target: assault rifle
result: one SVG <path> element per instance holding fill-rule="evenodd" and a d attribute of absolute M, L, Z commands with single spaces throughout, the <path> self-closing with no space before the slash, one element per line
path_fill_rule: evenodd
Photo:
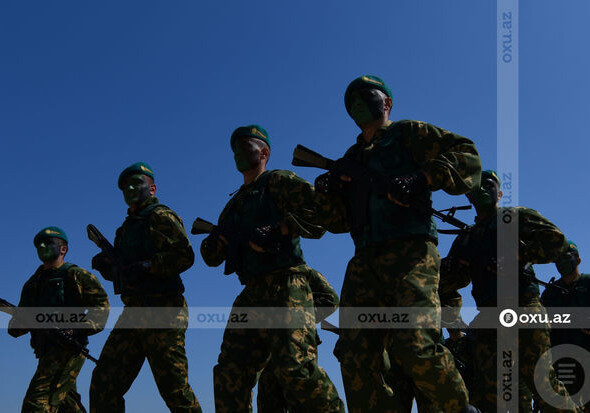
<path fill-rule="evenodd" d="M 353 230 L 359 229 L 367 223 L 367 211 L 369 195 L 371 191 L 381 196 L 387 196 L 390 190 L 392 178 L 382 173 L 373 170 L 353 160 L 341 158 L 336 161 L 325 157 L 318 153 L 302 145 L 297 145 L 293 154 L 292 166 L 313 167 L 329 171 L 337 177 L 344 175 L 352 178 L 352 197 L 354 204 L 351 212 L 352 216 Z M 457 227 L 462 232 L 470 226 L 454 217 L 455 210 L 467 209 L 471 207 L 454 207 L 449 209 L 438 211 L 429 206 L 428 207 L 416 205 L 412 207 L 422 212 L 433 215 L 445 222 Z"/>
<path fill-rule="evenodd" d="M 564 287 L 555 284 L 555 277 L 552 277 L 548 283 L 539 279 L 536 276 L 532 271 L 526 272 L 532 265 L 531 263 L 525 265 L 525 270 L 527 278 L 534 283 L 535 283 L 549 289 L 553 289 L 565 295 L 570 294 L 570 290 Z"/>
<path fill-rule="evenodd" d="M 437 232 L 443 234 L 459 235 L 469 229 L 469 225 L 455 218 L 454 217 L 456 210 L 469 210 L 473 207 L 470 205 L 465 205 L 463 206 L 456 206 L 449 208 L 436 211 L 434 215 L 441 219 L 444 222 L 448 222 L 457 227 L 457 229 L 437 229 Z M 449 221 L 445 221 L 445 219 L 455 219 L 455 225 Z M 444 214 L 445 218 L 441 218 L 440 214 L 446 213 Z"/>
<path fill-rule="evenodd" d="M 116 295 L 121 293 L 121 277 L 120 270 L 121 266 L 119 258 L 112 244 L 108 240 L 92 223 L 87 226 L 87 234 L 89 239 L 96 244 L 101 251 L 102 251 L 112 264 L 112 268 L 111 270 L 114 292 Z"/>
<path fill-rule="evenodd" d="M 228 240 L 228 249 L 225 262 L 224 274 L 227 275 L 231 274 L 237 270 L 237 265 L 239 250 L 240 246 L 250 240 L 250 237 L 242 233 L 234 234 L 229 234 L 224 232 L 216 225 L 199 217 L 197 217 L 192 226 L 191 230 L 191 234 L 209 234 L 222 235 Z"/>
<path fill-rule="evenodd" d="M 554 289 L 562 293 L 563 294 L 569 294 L 570 292 L 571 291 L 566 288 L 555 284 L 555 277 L 552 277 L 549 282 L 546 282 L 539 279 L 535 276 L 533 278 L 532 276 L 532 281 L 536 283 L 545 287 L 545 288 Z"/>
<path fill-rule="evenodd" d="M 72 336 L 66 333 L 63 329 L 59 329 L 58 327 L 53 327 L 49 330 L 54 333 L 57 338 L 58 343 L 62 346 L 67 348 L 71 348 L 75 350 L 80 352 L 83 356 L 95 363 L 99 362 L 96 358 L 89 354 L 89 350 Z M 12 316 L 15 312 L 17 307 L 9 302 L 5 300 L 0 298 L 0 311 Z"/>

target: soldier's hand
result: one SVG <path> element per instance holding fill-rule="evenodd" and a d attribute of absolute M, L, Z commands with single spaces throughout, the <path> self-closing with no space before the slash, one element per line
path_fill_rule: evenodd
<path fill-rule="evenodd" d="M 419 171 L 414 173 L 393 178 L 389 189 L 388 198 L 391 201 L 403 207 L 408 207 L 411 205 L 430 206 L 429 203 L 428 180 L 425 174 Z"/>
<path fill-rule="evenodd" d="M 331 172 L 327 172 L 320 175 L 315 179 L 314 185 L 317 192 L 324 194 L 345 194 L 348 192 L 351 180 L 351 178 L 347 176 L 339 176 L 341 177 L 334 176 Z"/>
<path fill-rule="evenodd" d="M 109 272 L 113 264 L 109 257 L 104 253 L 102 252 L 93 257 L 92 260 L 92 268 L 97 270 L 98 271 L 102 274 Z"/>
<path fill-rule="evenodd" d="M 464 334 L 461 330 L 455 329 L 447 329 L 448 333 L 449 333 L 449 337 L 452 341 L 456 341 L 460 339 L 460 338 L 464 336 Z"/>
<path fill-rule="evenodd" d="M 441 259 L 440 270 L 440 279 L 446 278 L 447 277 L 451 275 L 456 264 L 456 260 L 454 257 L 448 256 L 446 257 Z"/>
<path fill-rule="evenodd" d="M 278 253 L 280 249 L 283 238 L 283 228 L 281 224 L 274 225 L 268 225 L 255 228 L 249 243 L 250 247 L 256 251 L 261 252 Z"/>
<path fill-rule="evenodd" d="M 58 330 L 53 330 L 52 333 L 55 337 L 56 335 L 58 339 L 60 338 L 65 339 L 71 341 L 77 341 L 81 338 L 82 334 L 82 333 L 77 330 L 73 329 L 60 329 Z"/>
<path fill-rule="evenodd" d="M 256 244 L 251 241 L 248 242 L 250 243 L 248 243 L 250 247 L 251 248 L 255 251 L 261 253 L 267 252 L 262 248 L 262 247 Z"/>
<path fill-rule="evenodd" d="M 211 248 L 215 248 L 215 251 L 219 251 L 228 245 L 228 241 L 226 237 L 222 235 L 217 227 L 203 240 L 202 244 L 205 249 L 210 250 Z"/>
<path fill-rule="evenodd" d="M 148 260 L 144 261 L 138 261 L 122 267 L 121 271 L 126 280 L 130 281 L 131 283 L 138 284 L 144 281 L 149 274 L 151 269 L 151 262 Z"/>
<path fill-rule="evenodd" d="M 226 237 L 220 234 L 218 236 L 218 245 L 220 245 L 222 247 L 227 246 L 229 243 Z"/>

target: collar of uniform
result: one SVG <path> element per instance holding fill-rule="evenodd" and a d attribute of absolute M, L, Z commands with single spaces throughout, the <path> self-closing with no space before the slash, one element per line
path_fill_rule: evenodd
<path fill-rule="evenodd" d="M 244 191 L 246 191 L 253 187 L 256 182 L 264 175 L 270 172 L 271 171 L 265 170 L 254 179 L 253 181 L 246 185 L 247 184 L 244 184 L 240 187 L 239 192 Z"/>
<path fill-rule="evenodd" d="M 389 120 L 387 120 L 375 133 L 375 134 L 372 140 L 368 143 L 364 140 L 363 135 L 362 133 L 357 136 L 357 144 L 361 145 L 362 146 L 368 146 L 373 144 L 381 139 L 385 136 L 385 132 L 393 123 L 393 121 Z"/>
<path fill-rule="evenodd" d="M 580 280 L 581 279 L 583 274 L 581 274 L 567 283 L 563 276 L 558 280 L 555 281 L 556 284 L 562 286 L 566 288 L 574 288 Z"/>
<path fill-rule="evenodd" d="M 493 219 L 496 219 L 498 212 L 498 207 L 495 212 L 491 215 L 484 218 L 483 219 L 478 216 L 475 216 L 474 221 L 475 221 L 475 225 L 481 225 L 490 221 Z"/>
<path fill-rule="evenodd" d="M 157 197 L 150 197 L 149 199 L 145 201 L 143 205 L 137 210 L 133 212 L 128 208 L 127 212 L 129 216 L 133 215 L 136 215 L 142 210 L 148 206 L 152 204 L 157 203 L 159 202 Z"/>
<path fill-rule="evenodd" d="M 35 274 L 38 281 L 43 280 L 49 277 L 50 277 L 58 271 L 58 268 L 53 267 L 45 268 L 42 264 L 37 270 Z"/>

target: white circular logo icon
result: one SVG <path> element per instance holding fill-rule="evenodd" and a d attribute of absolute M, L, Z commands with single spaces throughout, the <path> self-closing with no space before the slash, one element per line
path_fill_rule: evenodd
<path fill-rule="evenodd" d="M 499 320 L 502 326 L 507 327 L 513 327 L 518 321 L 517 313 L 514 310 L 510 309 L 506 309 L 501 312 L 499 316 Z"/>

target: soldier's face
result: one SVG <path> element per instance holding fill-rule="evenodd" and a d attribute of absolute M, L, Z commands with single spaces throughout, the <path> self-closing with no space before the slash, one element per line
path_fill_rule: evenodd
<path fill-rule="evenodd" d="M 376 89 L 362 89 L 352 92 L 350 99 L 350 112 L 353 119 L 358 126 L 365 125 L 375 120 L 383 118 L 384 112 L 384 99 L 382 94 Z"/>
<path fill-rule="evenodd" d="M 123 187 L 123 193 L 126 204 L 130 206 L 137 205 L 142 203 L 155 193 L 155 186 L 149 177 L 142 174 L 136 174 L 128 177 Z"/>
<path fill-rule="evenodd" d="M 262 161 L 263 155 L 263 150 L 258 143 L 256 138 L 241 137 L 236 140 L 234 147 L 234 158 L 237 170 L 241 172 L 249 171 L 258 167 Z"/>
<path fill-rule="evenodd" d="M 68 248 L 62 246 L 60 242 L 57 238 L 47 238 L 42 240 L 36 245 L 38 257 L 41 261 L 45 263 L 50 263 L 55 261 L 60 255 L 62 251 L 62 248 Z"/>
<path fill-rule="evenodd" d="M 573 273 L 578 265 L 580 261 L 578 254 L 574 252 L 569 252 L 561 255 L 555 262 L 556 267 L 559 273 L 563 276 L 565 276 Z"/>
<path fill-rule="evenodd" d="M 482 181 L 480 188 L 475 189 L 470 192 L 466 195 L 468 199 L 476 208 L 476 209 L 487 208 L 495 206 L 501 197 L 501 192 L 498 185 L 494 180 L 487 178 Z"/>

